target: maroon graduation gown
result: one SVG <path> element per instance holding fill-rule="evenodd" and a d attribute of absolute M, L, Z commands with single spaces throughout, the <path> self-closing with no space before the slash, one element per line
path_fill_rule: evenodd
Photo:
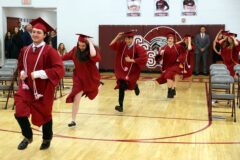
<path fill-rule="evenodd" d="M 228 47 L 223 48 L 224 42 L 221 45 L 221 57 L 222 55 L 223 62 L 227 67 L 230 72 L 230 75 L 234 77 L 235 73 L 234 68 L 235 65 L 239 63 L 239 57 L 240 45 L 232 47 L 234 48 L 232 49 L 231 49 Z"/>
<path fill-rule="evenodd" d="M 47 73 L 48 79 L 41 79 L 39 78 L 35 79 L 37 89 L 38 93 L 44 95 L 38 100 L 34 99 L 33 85 L 33 81 L 31 78 L 31 71 L 32 73 L 37 58 L 40 51 L 42 47 L 40 47 L 33 53 L 32 46 L 28 52 L 27 61 L 27 73 L 28 77 L 25 82 L 29 87 L 31 89 L 27 90 L 22 89 L 22 81 L 20 80 L 19 86 L 19 90 L 15 93 L 14 98 L 15 103 L 16 107 L 15 113 L 17 117 L 29 117 L 31 113 L 32 123 L 39 127 L 52 119 L 52 108 L 54 99 L 55 87 L 63 77 L 65 72 L 63 64 L 61 59 L 59 55 L 55 49 L 46 44 L 41 56 L 36 67 L 35 71 L 43 70 Z M 25 51 L 28 47 L 24 47 L 21 51 L 18 61 L 18 69 L 19 73 L 24 69 L 23 60 L 23 56 Z"/>
<path fill-rule="evenodd" d="M 92 100 L 97 96 L 98 92 L 98 88 L 100 84 L 100 74 L 96 65 L 96 62 L 100 62 L 101 60 L 101 58 L 98 50 L 96 47 L 96 56 L 94 57 L 89 56 L 90 59 L 83 63 L 78 62 L 77 58 L 75 57 L 75 53 L 77 49 L 76 45 L 71 51 L 63 56 L 62 55 L 62 60 L 64 61 L 69 60 L 73 60 L 75 67 L 73 74 L 73 87 L 72 91 L 69 95 L 66 100 L 66 103 L 72 103 L 75 95 L 81 91 L 83 91 L 86 96 L 90 99 Z"/>
<path fill-rule="evenodd" d="M 159 84 L 163 84 L 167 82 L 167 78 L 168 79 L 174 80 L 174 76 L 177 74 L 181 74 L 183 68 L 183 64 L 185 60 L 185 57 L 186 53 L 184 49 L 181 45 L 177 44 L 174 44 L 170 49 L 169 45 L 166 45 L 160 50 L 165 50 L 164 53 L 161 58 L 163 59 L 162 72 L 161 76 L 157 79 L 157 81 Z M 181 62 L 177 62 L 177 58 L 179 61 Z M 161 51 L 158 53 L 160 54 Z"/>
<path fill-rule="evenodd" d="M 187 78 L 192 76 L 192 74 L 194 66 L 194 55 L 196 47 L 193 45 L 192 46 L 192 50 L 190 51 L 186 51 L 186 58 L 184 64 L 184 68 L 186 72 L 183 72 L 183 79 Z"/>
<path fill-rule="evenodd" d="M 136 83 L 139 78 L 141 70 L 146 65 L 148 58 L 148 56 L 145 49 L 142 47 L 136 44 L 136 42 L 129 50 L 128 48 L 125 42 L 126 41 L 120 40 L 110 46 L 111 49 L 118 52 L 117 53 L 115 60 L 115 65 L 114 67 L 115 75 L 117 79 L 117 84 L 115 87 L 115 89 L 119 89 L 120 85 L 120 79 L 126 80 L 125 81 L 127 85 L 127 89 L 131 90 L 135 89 Z M 130 58 L 135 60 L 135 63 L 131 63 L 130 63 L 125 61 L 125 57 L 126 57 L 129 56 Z M 124 70 L 124 68 L 126 68 L 129 70 Z M 131 65 L 131 64 L 132 64 L 132 68 Z M 124 49 L 125 47 L 125 51 Z"/>

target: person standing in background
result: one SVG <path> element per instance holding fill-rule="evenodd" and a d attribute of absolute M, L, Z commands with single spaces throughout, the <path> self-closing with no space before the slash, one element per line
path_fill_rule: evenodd
<path fill-rule="evenodd" d="M 19 22 L 18 21 L 17 26 L 22 37 L 23 32 L 24 32 L 22 28 L 21 22 Z"/>
<path fill-rule="evenodd" d="M 60 56 L 62 56 L 66 54 L 67 52 L 65 48 L 65 45 L 62 43 L 60 43 L 57 50 Z"/>
<path fill-rule="evenodd" d="M 50 32 L 51 37 L 51 41 L 50 44 L 53 48 L 57 50 L 57 38 L 56 31 L 54 30 Z"/>
<path fill-rule="evenodd" d="M 31 32 L 32 28 L 31 24 L 29 24 L 25 26 L 25 30 L 22 35 L 23 45 L 23 47 L 26 46 L 30 45 L 32 43 Z"/>
<path fill-rule="evenodd" d="M 203 62 L 203 73 L 204 75 L 208 75 L 208 68 L 207 70 L 208 64 L 208 48 L 210 44 L 210 39 L 208 34 L 206 34 L 206 27 L 204 26 L 203 25 L 200 29 L 200 33 L 195 36 L 195 43 L 196 47 L 195 56 L 195 75 L 199 75 L 200 61 L 202 58 Z"/>
<path fill-rule="evenodd" d="M 18 27 L 14 27 L 14 30 L 12 38 L 12 45 L 13 43 L 12 48 L 11 57 L 8 58 L 11 58 L 18 59 L 20 52 L 23 46 L 23 42 L 22 39 L 20 31 L 19 33 L 19 29 Z"/>
<path fill-rule="evenodd" d="M 10 31 L 9 30 L 6 34 L 4 42 L 5 46 L 5 58 L 10 58 L 11 57 L 12 45 L 12 36 Z"/>

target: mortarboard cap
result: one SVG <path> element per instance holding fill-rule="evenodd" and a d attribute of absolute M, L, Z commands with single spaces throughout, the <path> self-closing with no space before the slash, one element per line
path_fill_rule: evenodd
<path fill-rule="evenodd" d="M 136 34 L 134 33 L 138 31 L 135 29 L 136 30 L 131 30 L 127 32 L 124 32 L 124 36 L 127 37 L 132 37 Z"/>
<path fill-rule="evenodd" d="M 86 41 L 86 38 L 93 38 L 87 35 L 81 34 L 75 34 L 79 36 L 78 40 L 79 42 L 83 42 Z"/>
<path fill-rule="evenodd" d="M 171 37 L 175 38 L 175 33 L 170 32 L 170 33 L 167 34 L 167 38 Z"/>
<path fill-rule="evenodd" d="M 224 35 L 228 35 L 228 32 L 230 31 L 222 31 L 221 34 Z"/>
<path fill-rule="evenodd" d="M 233 37 L 237 37 L 237 34 L 233 33 L 228 33 L 229 38 L 230 37 L 235 36 Z"/>
<path fill-rule="evenodd" d="M 40 29 L 44 31 L 45 32 L 51 31 L 54 30 L 49 24 L 40 17 L 38 18 L 37 18 L 30 22 L 30 23 L 33 27 L 34 28 Z"/>

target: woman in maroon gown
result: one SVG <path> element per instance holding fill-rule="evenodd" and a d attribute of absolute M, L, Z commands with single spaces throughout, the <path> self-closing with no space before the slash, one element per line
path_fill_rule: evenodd
<path fill-rule="evenodd" d="M 230 75 L 234 77 L 236 77 L 235 71 L 234 70 L 234 66 L 237 64 L 239 64 L 239 56 L 240 46 L 239 42 L 236 38 L 236 34 L 230 33 L 229 32 L 228 36 L 221 40 L 219 42 L 221 46 L 221 54 L 223 61 L 223 62 L 227 67 L 230 72 Z"/>
<path fill-rule="evenodd" d="M 183 64 L 185 60 L 185 52 L 184 48 L 180 45 L 178 44 L 174 44 L 174 40 L 175 34 L 173 33 L 171 33 L 167 35 L 167 40 L 168 44 L 162 47 L 158 54 L 157 54 L 155 58 L 157 62 L 158 61 L 163 60 L 162 70 L 162 74 L 161 75 L 157 80 L 158 83 L 161 84 L 167 83 L 168 88 L 168 92 L 167 97 L 170 98 L 174 98 L 174 95 L 176 95 L 176 88 L 179 77 L 183 69 Z"/>
<path fill-rule="evenodd" d="M 96 97 L 98 93 L 98 89 L 100 85 L 100 74 L 96 65 L 96 63 L 101 61 L 101 58 L 98 50 L 93 44 L 90 40 L 88 36 L 82 34 L 78 34 L 79 36 L 78 42 L 76 46 L 68 53 L 62 56 L 62 60 L 64 61 L 69 60 L 73 60 L 75 67 L 73 74 L 73 87 L 72 91 L 68 96 L 66 100 L 66 103 L 73 103 L 72 108 L 72 122 L 67 125 L 71 127 L 76 125 L 75 119 L 76 121 L 76 115 L 78 111 L 81 98 L 84 94 L 86 96 L 91 100 L 92 100 Z"/>
<path fill-rule="evenodd" d="M 183 46 L 186 52 L 186 57 L 185 61 L 183 65 L 184 65 L 183 74 L 183 79 L 188 79 L 189 81 L 189 88 L 191 87 L 192 83 L 192 74 L 194 66 L 194 55 L 196 47 L 195 47 L 193 43 L 193 39 L 192 36 L 188 35 L 185 35 L 183 40 L 176 43 L 177 44 L 179 44 Z"/>

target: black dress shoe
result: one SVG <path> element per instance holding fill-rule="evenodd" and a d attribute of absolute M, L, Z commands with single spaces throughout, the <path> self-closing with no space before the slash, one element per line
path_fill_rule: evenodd
<path fill-rule="evenodd" d="M 136 84 L 136 86 L 134 90 L 136 95 L 138 96 L 140 93 L 140 91 L 138 87 L 138 84 Z"/>
<path fill-rule="evenodd" d="M 32 139 L 30 139 L 24 138 L 18 146 L 19 151 L 20 150 L 25 150 L 23 149 L 27 148 L 28 144 L 30 144 L 32 141 Z"/>
<path fill-rule="evenodd" d="M 43 141 L 40 147 L 40 150 L 42 150 L 46 149 L 50 147 L 51 140 L 43 140 Z"/>
<path fill-rule="evenodd" d="M 116 106 L 115 109 L 116 110 L 120 112 L 123 112 L 123 107 L 121 106 Z"/>
<path fill-rule="evenodd" d="M 174 98 L 174 96 L 171 88 L 168 88 L 168 93 L 167 98 Z"/>
<path fill-rule="evenodd" d="M 68 124 L 68 127 L 72 127 L 77 125 L 76 124 L 73 120 L 72 122 Z"/>
<path fill-rule="evenodd" d="M 172 89 L 172 93 L 174 97 L 176 94 L 176 89 L 174 89 L 176 88 Z"/>
<path fill-rule="evenodd" d="M 210 74 L 207 73 L 203 73 L 204 76 L 208 76 Z"/>
<path fill-rule="evenodd" d="M 196 76 L 200 74 L 195 72 L 192 74 Z"/>

